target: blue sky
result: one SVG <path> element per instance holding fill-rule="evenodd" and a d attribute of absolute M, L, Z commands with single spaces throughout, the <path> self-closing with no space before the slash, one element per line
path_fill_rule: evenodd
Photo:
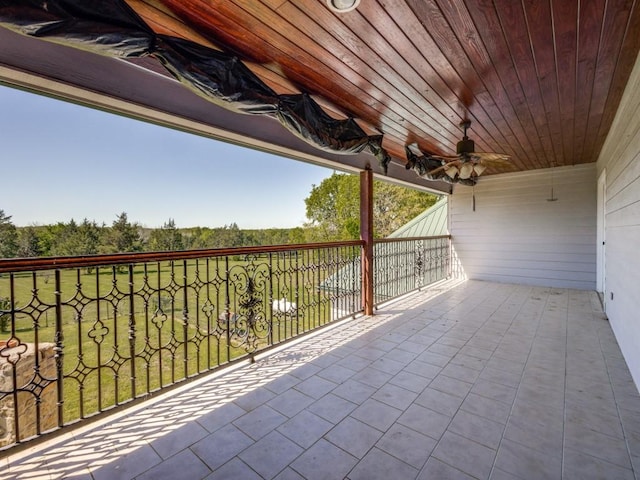
<path fill-rule="evenodd" d="M 215 227 L 236 223 L 243 228 L 295 227 L 306 221 L 304 200 L 309 194 L 313 184 L 318 185 L 333 172 L 329 169 L 168 129 L 10 88 L 0 86 L 1 191 L 0 207 L 16 226 L 39 225 L 86 218 L 110 225 L 121 211 L 127 212 L 129 220 L 148 227 L 160 227 L 172 217 L 178 227 L 202 226 Z"/>

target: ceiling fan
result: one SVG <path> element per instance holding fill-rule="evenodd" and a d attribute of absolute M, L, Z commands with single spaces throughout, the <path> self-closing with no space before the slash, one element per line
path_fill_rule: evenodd
<path fill-rule="evenodd" d="M 419 176 L 432 180 L 441 180 L 451 183 L 458 183 L 466 185 L 475 185 L 479 176 L 490 166 L 498 166 L 509 164 L 510 156 L 505 154 L 481 152 L 475 152 L 475 143 L 466 135 L 471 124 L 471 120 L 465 120 L 459 124 L 464 130 L 463 139 L 457 143 L 456 156 L 443 156 L 426 154 L 420 151 L 416 145 L 410 145 L 405 148 L 408 162 L 406 168 L 415 170 Z"/>

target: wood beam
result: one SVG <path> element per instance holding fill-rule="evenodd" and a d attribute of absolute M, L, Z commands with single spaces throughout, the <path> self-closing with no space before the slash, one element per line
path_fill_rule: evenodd
<path fill-rule="evenodd" d="M 360 238 L 364 243 L 362 250 L 362 302 L 365 315 L 373 315 L 374 298 L 373 243 L 373 171 L 368 167 L 360 173 Z"/>

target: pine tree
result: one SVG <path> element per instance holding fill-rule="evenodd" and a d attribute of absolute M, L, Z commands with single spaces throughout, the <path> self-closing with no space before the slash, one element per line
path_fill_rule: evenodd
<path fill-rule="evenodd" d="M 15 257 L 18 249 L 18 237 L 16 227 L 11 221 L 12 216 L 5 215 L 4 211 L 0 209 L 0 258 L 10 258 Z"/>

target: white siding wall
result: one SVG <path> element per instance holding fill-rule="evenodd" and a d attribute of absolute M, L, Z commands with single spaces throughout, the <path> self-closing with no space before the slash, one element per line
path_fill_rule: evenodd
<path fill-rule="evenodd" d="M 636 384 L 640 387 L 640 56 L 626 89 L 619 109 L 601 153 L 598 163 L 598 174 L 606 169 L 605 234 L 605 298 L 607 315 Z"/>
<path fill-rule="evenodd" d="M 597 189 L 596 164 L 585 165 L 488 176 L 480 179 L 476 187 L 456 186 L 450 202 L 451 208 L 450 227 L 454 247 L 468 278 L 524 284 L 582 289 L 596 289 L 596 213 Z M 549 202 L 552 184 L 557 201 Z M 472 195 L 475 189 L 476 211 L 472 210 Z"/>

